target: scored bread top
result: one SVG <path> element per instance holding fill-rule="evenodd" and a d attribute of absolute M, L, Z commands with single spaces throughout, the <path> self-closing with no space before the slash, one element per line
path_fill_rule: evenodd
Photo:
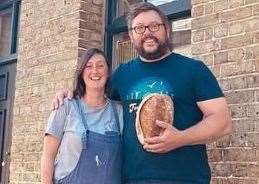
<path fill-rule="evenodd" d="M 145 143 L 144 142 L 143 139 L 148 137 L 159 136 L 162 130 L 159 126 L 156 125 L 156 120 L 159 120 L 168 123 L 172 123 L 173 121 L 173 103 L 171 97 L 167 95 L 155 93 L 152 93 L 144 98 L 141 102 L 138 108 L 136 119 L 136 130 L 138 138 L 141 144 Z"/>

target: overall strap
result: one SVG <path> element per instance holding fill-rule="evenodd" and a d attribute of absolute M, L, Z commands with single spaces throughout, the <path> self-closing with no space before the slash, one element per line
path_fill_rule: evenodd
<path fill-rule="evenodd" d="M 86 116 L 85 118 L 85 114 L 84 114 L 82 105 L 80 101 L 80 98 L 77 98 L 76 100 L 78 111 L 81 117 L 82 123 L 83 124 L 86 131 L 88 130 Z"/>
<path fill-rule="evenodd" d="M 111 100 L 111 104 L 113 112 L 115 116 L 115 119 L 118 130 L 119 128 L 119 132 L 120 134 L 121 130 L 119 118 L 118 112 L 116 107 L 116 103 L 115 102 Z"/>

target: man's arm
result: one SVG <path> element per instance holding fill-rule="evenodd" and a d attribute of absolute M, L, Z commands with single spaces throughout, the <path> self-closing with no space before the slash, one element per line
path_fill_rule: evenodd
<path fill-rule="evenodd" d="M 159 153 L 163 153 L 184 146 L 188 145 L 205 144 L 214 141 L 219 138 L 225 135 L 230 133 L 232 129 L 232 123 L 230 113 L 225 98 L 222 97 L 200 102 L 197 103 L 204 116 L 202 120 L 195 125 L 185 130 L 180 131 L 171 125 L 163 122 L 156 122 L 159 126 L 165 129 L 162 135 L 156 137 L 145 139 L 146 145 L 145 143 L 144 148 L 148 151 Z"/>
<path fill-rule="evenodd" d="M 186 137 L 188 143 L 192 145 L 197 144 L 206 144 L 214 141 L 225 135 L 231 133 L 232 129 L 232 123 L 229 109 L 226 102 L 225 98 L 221 97 L 223 98 L 211 99 L 213 100 L 207 100 L 202 102 L 198 102 L 198 105 L 204 116 L 203 120 L 196 125 L 190 128 L 183 131 Z"/>
<path fill-rule="evenodd" d="M 41 183 L 44 184 L 52 184 L 53 182 L 54 164 L 55 158 L 58 151 L 58 149 L 60 142 L 58 139 L 51 135 L 47 135 L 44 139 L 43 152 L 41 160 Z"/>

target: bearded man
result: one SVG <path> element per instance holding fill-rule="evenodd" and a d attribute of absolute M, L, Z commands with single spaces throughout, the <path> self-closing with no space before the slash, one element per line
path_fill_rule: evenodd
<path fill-rule="evenodd" d="M 123 149 L 124 161 L 123 165 L 124 183 L 129 184 L 209 184 L 211 176 L 206 150 L 206 144 L 231 132 L 232 126 L 229 110 L 223 94 L 215 78 L 208 68 L 202 62 L 171 52 L 171 27 L 166 16 L 155 6 L 149 3 L 137 3 L 130 11 L 128 17 L 128 25 L 129 35 L 132 42 L 139 55 L 139 57 L 133 59 L 127 63 L 120 66 L 113 74 L 111 82 L 112 92 L 112 99 L 120 100 L 123 104 L 124 114 Z M 154 93 L 164 94 L 171 97 L 174 105 L 174 116 L 173 120 L 170 124 L 160 121 L 156 122 L 159 127 L 163 129 L 163 133 L 158 136 L 144 139 L 144 144 L 140 144 L 135 126 L 137 108 L 145 96 Z"/>

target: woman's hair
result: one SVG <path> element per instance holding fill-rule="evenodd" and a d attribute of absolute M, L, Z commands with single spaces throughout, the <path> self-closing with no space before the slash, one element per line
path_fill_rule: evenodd
<path fill-rule="evenodd" d="M 77 68 L 75 74 L 73 86 L 73 98 L 80 98 L 84 96 L 86 92 L 86 88 L 85 83 L 83 77 L 83 73 L 86 66 L 88 62 L 94 55 L 99 54 L 97 55 L 102 55 L 105 59 L 106 62 L 108 66 L 108 72 L 110 72 L 110 67 L 107 61 L 107 57 L 106 57 L 104 52 L 101 50 L 97 48 L 91 48 L 86 51 L 85 51 L 81 57 L 77 66 Z M 105 91 L 107 87 L 106 86 L 108 85 L 105 85 Z"/>

